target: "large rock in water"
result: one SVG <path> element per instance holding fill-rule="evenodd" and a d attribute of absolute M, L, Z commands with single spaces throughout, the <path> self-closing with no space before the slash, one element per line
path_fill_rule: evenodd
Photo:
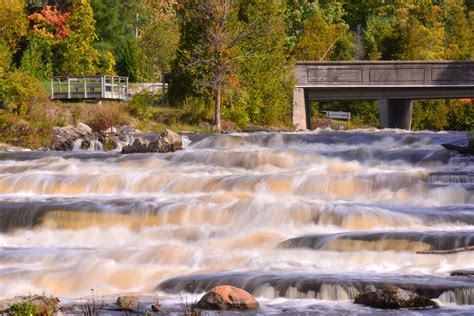
<path fill-rule="evenodd" d="M 136 138 L 131 145 L 126 146 L 122 149 L 122 153 L 137 153 L 160 152 L 158 153 L 173 152 L 182 149 L 182 140 L 180 136 L 176 133 L 168 129 L 167 129 L 162 133 L 155 139 L 151 141 L 141 138 Z"/>
<path fill-rule="evenodd" d="M 50 145 L 51 149 L 61 151 L 67 151 L 72 150 L 74 141 L 81 138 L 83 135 L 77 131 L 77 129 L 71 126 L 66 127 L 53 127 L 53 133 L 54 135 L 51 146 Z"/>
<path fill-rule="evenodd" d="M 137 297 L 133 296 L 120 296 L 117 298 L 116 305 L 119 307 L 124 310 L 131 311 L 137 311 L 139 308 L 139 302 Z"/>
<path fill-rule="evenodd" d="M 381 289 L 371 292 L 360 294 L 356 297 L 354 303 L 382 309 L 416 308 L 437 308 L 439 307 L 437 303 L 426 297 L 418 295 L 414 292 L 401 289 L 393 286 L 388 285 Z"/>
<path fill-rule="evenodd" d="M 201 298 L 201 300 L 197 303 L 195 307 L 202 309 L 213 310 L 250 310 L 259 308 L 259 304 L 253 296 L 249 293 L 241 289 L 232 286 L 226 285 L 221 285 L 213 288 Z"/>

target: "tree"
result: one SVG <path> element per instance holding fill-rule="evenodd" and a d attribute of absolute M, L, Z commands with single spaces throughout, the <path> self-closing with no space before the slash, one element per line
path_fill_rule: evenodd
<path fill-rule="evenodd" d="M 137 21 L 137 16 L 142 17 L 146 14 L 143 5 L 144 0 L 131 0 L 127 1 L 105 0 L 91 0 L 91 6 L 93 10 L 96 23 L 97 41 L 93 45 L 99 52 L 99 68 L 105 73 L 112 74 L 117 70 L 120 75 L 128 76 L 128 74 L 122 71 L 129 66 L 122 64 L 126 61 L 123 58 L 124 51 L 128 49 L 129 41 L 135 38 L 135 27 L 142 27 L 144 19 L 140 17 Z M 163 1 L 152 1 L 156 3 L 160 3 Z"/>
<path fill-rule="evenodd" d="M 27 32 L 27 27 L 28 23 L 26 17 L 26 8 L 24 0 L 0 0 L 0 41 L 4 41 L 8 45 L 14 55 L 19 49 L 19 44 L 22 39 L 26 36 Z"/>
<path fill-rule="evenodd" d="M 136 82 L 141 80 L 143 76 L 143 54 L 141 53 L 139 45 L 135 39 L 132 38 L 128 40 L 127 46 L 123 48 L 119 57 L 118 71 L 122 74 L 129 77 L 129 81 Z"/>
<path fill-rule="evenodd" d="M 8 45 L 2 41 L 0 41 L 0 77 L 6 72 L 10 69 L 11 61 L 12 57 Z"/>
<path fill-rule="evenodd" d="M 68 9 L 70 13 L 66 23 L 69 33 L 68 37 L 60 48 L 60 52 L 61 60 L 56 71 L 57 74 L 66 75 L 66 74 L 81 75 L 92 75 L 97 73 L 99 62 L 99 53 L 97 49 L 93 47 L 93 43 L 98 39 L 95 30 L 95 22 L 92 9 L 88 0 L 69 0 L 69 5 Z"/>
<path fill-rule="evenodd" d="M 163 69 L 169 71 L 173 60 L 175 57 L 179 42 L 179 26 L 175 11 L 176 2 L 173 0 L 163 1 L 145 0 L 144 7 L 146 13 L 144 25 L 142 26 L 139 38 L 139 44 L 143 52 L 147 68 L 144 75 L 147 79 L 152 80 L 161 79 L 160 74 Z"/>
<path fill-rule="evenodd" d="M 188 80 L 192 81 L 194 85 L 198 85 L 206 89 L 211 89 L 214 102 L 214 124 L 216 129 L 221 129 L 221 113 L 222 91 L 229 84 L 229 80 L 236 72 L 236 67 L 239 59 L 246 58 L 239 53 L 237 45 L 251 35 L 251 31 L 243 26 L 237 18 L 238 7 L 233 0 L 208 0 L 202 1 L 192 0 L 184 2 L 181 11 L 182 17 L 181 50 L 178 62 L 179 71 L 185 74 Z"/>
<path fill-rule="evenodd" d="M 353 44 L 353 40 L 347 24 L 341 22 L 339 23 L 330 23 L 325 20 L 321 11 L 317 11 L 313 17 L 305 21 L 304 26 L 304 34 L 296 45 L 294 54 L 298 60 L 349 60 L 353 57 L 351 52 Z"/>
<path fill-rule="evenodd" d="M 249 122 L 261 125 L 268 125 L 291 126 L 289 119 L 291 112 L 291 93 L 293 86 L 292 66 L 288 62 L 286 57 L 287 45 L 287 35 L 285 31 L 287 20 L 284 3 L 277 3 L 269 1 L 241 1 L 239 10 L 241 19 L 254 29 L 263 31 L 259 32 L 258 36 L 250 36 L 239 44 L 239 53 L 247 57 L 241 60 L 235 77 L 231 78 L 230 86 L 232 89 L 230 97 L 224 104 L 224 115 L 243 125 Z"/>

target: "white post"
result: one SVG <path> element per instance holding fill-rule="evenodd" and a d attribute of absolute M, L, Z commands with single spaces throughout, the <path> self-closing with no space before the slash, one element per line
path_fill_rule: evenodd
<path fill-rule="evenodd" d="M 105 76 L 102 76 L 101 79 L 101 94 L 102 100 L 105 96 Z"/>
<path fill-rule="evenodd" d="M 120 86 L 121 81 L 121 77 L 118 77 L 118 99 L 122 100 L 121 99 L 121 84 Z"/>
<path fill-rule="evenodd" d="M 70 79 L 71 78 L 67 77 L 67 91 L 68 99 L 72 98 L 71 97 L 71 91 L 70 87 L 71 89 L 70 83 Z"/>
<path fill-rule="evenodd" d="M 55 78 L 51 77 L 51 99 L 54 99 L 54 79 Z"/>
<path fill-rule="evenodd" d="M 126 77 L 126 88 L 125 95 L 125 99 L 128 99 L 129 88 L 128 77 Z"/>
<path fill-rule="evenodd" d="M 84 88 L 84 99 L 87 99 L 88 95 L 87 97 L 87 80 L 85 76 L 84 76 L 83 80 L 84 80 L 83 84 Z"/>
<path fill-rule="evenodd" d="M 112 75 L 111 80 L 111 94 L 112 92 L 111 98 L 114 99 L 114 78 Z"/>

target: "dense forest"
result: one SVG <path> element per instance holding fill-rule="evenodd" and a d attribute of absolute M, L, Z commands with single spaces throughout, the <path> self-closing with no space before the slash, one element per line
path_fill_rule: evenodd
<path fill-rule="evenodd" d="M 70 0 L 60 1 L 22 0 L 0 0 L 0 104 L 4 104 L 0 118 L 0 129 L 6 128 L 13 116 L 20 117 L 34 114 L 34 105 L 45 101 L 36 97 L 44 81 L 55 75 L 74 75 L 115 74 L 127 76 L 134 82 L 160 81 L 162 71 L 172 73 L 168 101 L 174 107 L 190 107 L 193 114 L 214 112 L 214 121 L 220 128 L 220 118 L 231 121 L 241 127 L 249 123 L 289 127 L 291 110 L 292 68 L 296 60 L 474 60 L 474 0 L 346 0 L 342 1 L 330 0 L 130 0 L 126 1 L 106 0 Z M 416 102 L 412 128 L 470 130 L 474 125 L 474 111 L 471 100 L 436 100 Z M 356 126 L 378 126 L 377 104 L 373 102 L 351 102 L 347 103 L 313 104 L 313 113 L 326 109 L 346 110 L 352 112 Z"/>

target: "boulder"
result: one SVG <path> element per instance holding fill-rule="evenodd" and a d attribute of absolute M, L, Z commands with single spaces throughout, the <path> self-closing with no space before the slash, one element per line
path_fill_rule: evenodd
<path fill-rule="evenodd" d="M 452 144 L 441 144 L 445 149 L 449 150 L 456 151 L 461 154 L 466 155 L 474 155 L 474 148 L 468 145 L 469 146 L 464 146 Z"/>
<path fill-rule="evenodd" d="M 196 308 L 210 310 L 250 310 L 259 308 L 259 304 L 256 300 L 254 296 L 242 289 L 227 285 L 221 285 L 213 288 L 201 298 L 201 299 L 195 306 Z"/>
<path fill-rule="evenodd" d="M 149 141 L 145 139 L 138 137 L 140 138 L 135 138 L 132 144 L 123 147 L 121 153 L 143 153 L 148 152 L 148 147 Z"/>
<path fill-rule="evenodd" d="M 116 305 L 119 307 L 123 310 L 131 311 L 135 311 L 138 310 L 139 306 L 139 302 L 137 297 L 133 296 L 120 296 L 117 298 Z"/>
<path fill-rule="evenodd" d="M 162 133 L 155 139 L 151 141 L 145 139 L 140 137 L 135 139 L 132 144 L 126 146 L 122 149 L 122 153 L 136 153 L 159 152 L 159 153 L 172 152 L 182 149 L 182 141 L 180 136 L 176 133 L 172 131 L 167 129 Z"/>
<path fill-rule="evenodd" d="M 57 297 L 50 297 L 38 295 L 30 295 L 28 296 L 18 296 L 11 299 L 0 300 L 0 313 L 22 315 L 30 314 L 37 315 L 52 315 L 58 311 L 58 305 L 60 301 Z"/>
<path fill-rule="evenodd" d="M 73 144 L 76 140 L 81 138 L 82 136 L 75 128 L 71 126 L 65 127 L 53 127 L 53 138 L 51 146 L 51 149 L 55 150 L 64 151 L 72 150 Z"/>
<path fill-rule="evenodd" d="M 387 284 L 383 289 L 379 289 L 375 291 L 359 294 L 355 299 L 354 303 L 382 309 L 416 308 L 439 308 L 438 304 L 427 297 L 421 296 L 414 292 L 401 289 Z"/>
<path fill-rule="evenodd" d="M 92 128 L 85 124 L 81 122 L 78 122 L 75 129 L 76 129 L 77 133 L 83 136 L 85 136 L 92 135 L 93 131 L 92 132 Z"/>
<path fill-rule="evenodd" d="M 474 270 L 455 270 L 450 273 L 451 276 L 461 276 L 470 277 L 474 277 Z"/>
<path fill-rule="evenodd" d="M 167 129 L 162 133 L 161 133 L 159 137 L 163 140 L 163 142 L 168 150 L 173 152 L 177 150 L 181 150 L 182 148 L 182 141 L 181 136 L 174 132 L 168 129 Z"/>

